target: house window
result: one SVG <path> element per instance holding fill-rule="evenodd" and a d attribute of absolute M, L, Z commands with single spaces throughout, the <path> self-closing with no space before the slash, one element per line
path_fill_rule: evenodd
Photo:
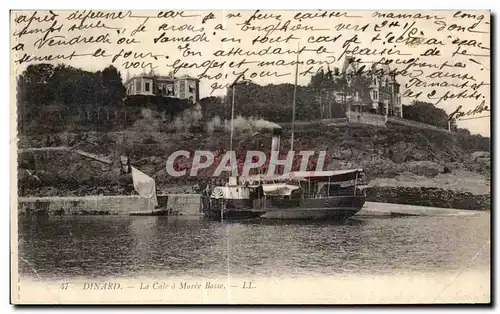
<path fill-rule="evenodd" d="M 139 93 L 141 92 L 141 82 L 142 81 L 138 80 L 136 82 L 136 92 Z"/>
<path fill-rule="evenodd" d="M 149 83 L 145 83 L 145 91 L 148 92 L 150 91 L 150 83 L 148 82 Z"/>
<path fill-rule="evenodd" d="M 184 95 L 185 91 L 185 81 L 181 81 L 179 87 L 180 85 L 180 94 L 183 95 Z M 184 98 L 183 96 L 182 98 Z"/>
<path fill-rule="evenodd" d="M 379 98 L 378 91 L 373 91 L 373 99 L 374 101 L 378 101 Z"/>

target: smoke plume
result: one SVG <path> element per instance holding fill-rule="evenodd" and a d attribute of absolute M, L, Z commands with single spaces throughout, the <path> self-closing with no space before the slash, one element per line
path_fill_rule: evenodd
<path fill-rule="evenodd" d="M 233 119 L 233 130 L 239 132 L 258 132 L 264 130 L 270 130 L 278 128 L 282 128 L 278 124 L 265 120 L 261 118 L 256 118 L 252 117 L 246 118 L 239 115 Z M 220 117 L 216 116 L 206 123 L 206 129 L 208 133 L 212 133 L 217 130 L 220 131 L 224 130 L 230 132 L 231 128 L 231 120 L 227 120 L 221 121 Z"/>

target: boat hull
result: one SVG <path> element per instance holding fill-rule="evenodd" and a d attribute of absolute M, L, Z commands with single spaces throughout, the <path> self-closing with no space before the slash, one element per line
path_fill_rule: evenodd
<path fill-rule="evenodd" d="M 287 207 L 271 206 L 267 208 L 265 213 L 259 218 L 268 219 L 281 219 L 290 220 L 294 219 L 303 220 L 328 220 L 341 221 L 345 220 L 359 212 L 363 206 L 365 201 L 365 196 L 340 196 L 338 197 L 317 198 L 302 200 L 299 207 Z"/>
<path fill-rule="evenodd" d="M 221 214 L 224 220 L 256 218 L 267 219 L 290 220 L 326 220 L 343 221 L 354 215 L 361 210 L 365 201 L 365 196 L 338 196 L 336 197 L 331 197 L 293 200 L 289 199 L 244 200 L 230 200 L 224 203 L 217 201 L 214 202 L 206 199 L 204 203 L 205 212 L 209 218 L 221 219 Z"/>
<path fill-rule="evenodd" d="M 253 206 L 253 202 L 249 200 L 230 200 L 229 202 L 218 199 L 214 199 L 207 197 L 202 197 L 201 200 L 202 211 L 208 218 L 216 220 L 229 220 L 252 219 L 259 218 L 263 213 L 262 211 L 254 208 Z"/>

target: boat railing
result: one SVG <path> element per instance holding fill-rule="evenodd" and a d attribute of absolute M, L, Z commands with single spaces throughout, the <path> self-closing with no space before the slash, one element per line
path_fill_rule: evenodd
<path fill-rule="evenodd" d="M 348 195 L 316 195 L 309 197 L 306 198 L 308 199 L 319 199 L 336 198 L 350 198 L 357 195 L 350 194 Z M 361 194 L 360 194 L 357 196 L 361 196 Z"/>

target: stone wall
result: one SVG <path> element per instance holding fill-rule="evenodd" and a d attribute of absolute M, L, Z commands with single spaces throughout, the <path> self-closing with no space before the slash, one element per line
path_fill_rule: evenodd
<path fill-rule="evenodd" d="M 372 125 L 380 127 L 386 127 L 386 123 L 385 116 L 363 112 L 348 112 L 345 114 L 349 117 L 349 122 L 354 123 L 359 123 Z"/>
<path fill-rule="evenodd" d="M 168 198 L 167 209 L 173 209 L 174 213 L 186 216 L 201 216 L 200 200 L 200 196 L 197 194 L 170 194 Z"/>
<path fill-rule="evenodd" d="M 409 127 L 422 129 L 426 130 L 437 131 L 449 134 L 452 133 L 446 129 L 444 129 L 431 125 L 424 123 L 419 122 L 401 118 L 390 116 L 389 116 L 387 121 L 389 125 L 391 123 L 407 126 Z"/>
<path fill-rule="evenodd" d="M 444 129 L 431 125 L 398 117 L 392 116 L 388 116 L 387 118 L 383 115 L 375 114 L 364 112 L 352 112 L 346 112 L 349 122 L 354 123 L 368 124 L 380 127 L 384 127 L 391 126 L 391 124 L 395 124 L 402 125 L 414 128 L 422 129 L 426 130 L 437 131 L 449 134 L 451 133 L 446 129 Z"/>
<path fill-rule="evenodd" d="M 18 213 L 21 215 L 39 214 L 44 215 L 128 215 L 132 212 L 137 211 L 148 210 L 148 200 L 137 195 L 129 196 L 99 196 L 77 197 L 22 197 L 18 198 Z M 196 216 L 200 216 L 199 195 L 178 194 L 180 195 L 171 194 L 173 195 L 158 195 L 158 209 L 166 209 L 172 214 L 177 215 Z"/>

